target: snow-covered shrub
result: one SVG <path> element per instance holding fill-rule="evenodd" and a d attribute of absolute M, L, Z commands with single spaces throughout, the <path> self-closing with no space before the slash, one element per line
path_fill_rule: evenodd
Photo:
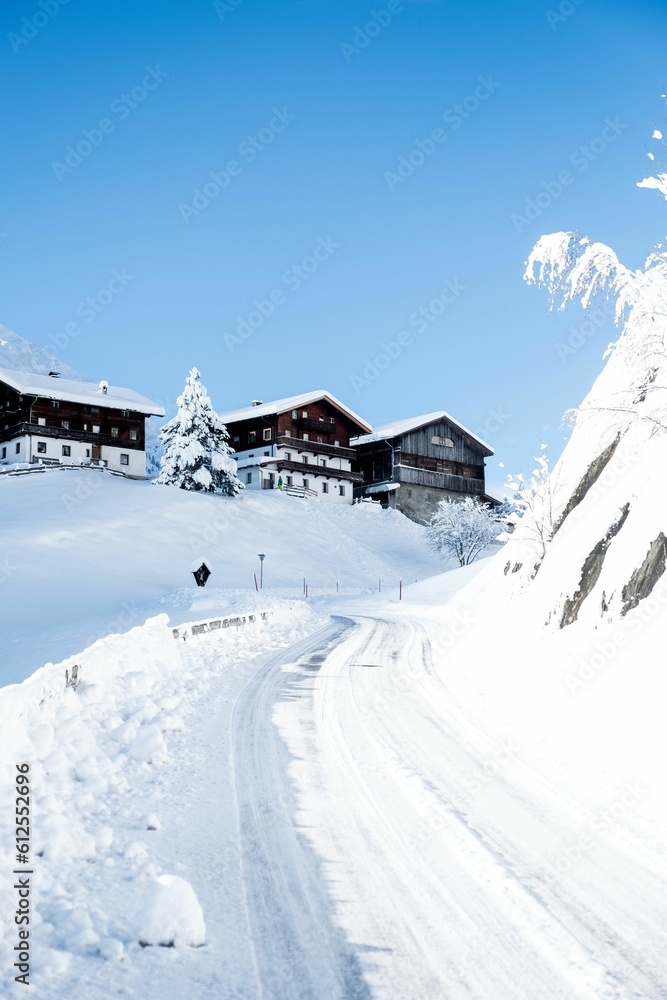
<path fill-rule="evenodd" d="M 159 434 L 164 450 L 161 460 L 160 471 L 154 483 L 162 485 L 175 485 L 188 490 L 218 492 L 228 496 L 236 495 L 243 487 L 236 473 L 236 467 L 227 429 L 213 409 L 210 398 L 200 380 L 200 372 L 194 367 L 188 375 L 183 393 L 177 399 L 178 410 L 175 416 L 160 429 Z"/>
<path fill-rule="evenodd" d="M 491 507 L 472 497 L 467 497 L 462 501 L 450 499 L 440 501 L 436 510 L 432 517 L 428 531 L 431 547 L 444 556 L 455 557 L 461 566 L 469 565 L 501 532 L 501 527 Z"/>
<path fill-rule="evenodd" d="M 146 890 L 146 897 L 138 919 L 138 940 L 141 945 L 186 946 L 198 947 L 205 943 L 206 929 L 202 909 L 192 886 L 188 881 L 178 876 L 168 875 L 160 875 L 151 882 Z"/>
<path fill-rule="evenodd" d="M 521 473 L 508 477 L 507 486 L 512 492 L 511 504 L 517 517 L 520 521 L 523 537 L 532 542 L 535 548 L 535 555 L 538 561 L 542 561 L 553 532 L 554 524 L 555 483 L 550 471 L 546 446 L 542 445 L 541 455 L 535 457 L 536 466 L 532 471 L 530 479 L 526 479 Z"/>

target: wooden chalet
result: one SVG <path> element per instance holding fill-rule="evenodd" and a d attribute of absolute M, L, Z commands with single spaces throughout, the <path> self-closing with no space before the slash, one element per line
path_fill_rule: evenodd
<path fill-rule="evenodd" d="M 164 416 L 165 410 L 158 404 L 132 390 L 100 383 L 60 378 L 56 372 L 46 375 L 0 368 L 0 463 L 58 464 L 73 465 L 104 465 L 131 478 L 146 478 L 145 424 L 149 415 Z"/>
<path fill-rule="evenodd" d="M 350 443 L 356 452 L 355 468 L 361 473 L 362 482 L 355 487 L 355 497 L 369 497 L 399 510 L 415 521 L 427 524 L 441 499 L 448 497 L 458 499 L 473 495 L 492 503 L 498 503 L 486 495 L 485 480 L 485 459 L 494 453 L 488 445 L 443 410 L 429 414 L 376 427 L 373 432 L 353 438 Z"/>
<path fill-rule="evenodd" d="M 238 474 L 247 489 L 283 489 L 290 494 L 317 496 L 324 500 L 342 503 L 352 503 L 354 486 L 361 485 L 362 475 L 351 466 L 358 453 L 350 445 L 351 437 L 371 431 L 370 425 L 328 392 L 319 390 L 267 403 L 257 400 L 247 407 L 219 414 L 229 432 L 238 466 Z"/>

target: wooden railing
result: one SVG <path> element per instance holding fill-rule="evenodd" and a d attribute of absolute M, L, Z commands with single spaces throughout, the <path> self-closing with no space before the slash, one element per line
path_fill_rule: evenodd
<path fill-rule="evenodd" d="M 323 442 L 318 442 L 312 439 L 306 440 L 291 436 L 281 436 L 277 438 L 276 443 L 278 447 L 290 449 L 298 453 L 305 452 L 310 452 L 329 455 L 335 457 L 340 457 L 351 461 L 357 458 L 357 452 L 353 448 L 337 446 Z"/>

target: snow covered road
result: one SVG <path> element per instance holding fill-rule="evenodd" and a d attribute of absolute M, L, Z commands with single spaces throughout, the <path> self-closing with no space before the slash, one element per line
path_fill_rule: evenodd
<path fill-rule="evenodd" d="M 427 607 L 355 602 L 355 609 L 327 620 L 299 602 L 277 605 L 272 623 L 197 636 L 176 644 L 161 621 L 94 647 L 83 670 L 89 686 L 50 701 L 53 732 L 35 708 L 31 741 L 40 745 L 47 771 L 34 770 L 37 789 L 54 782 L 50 739 L 81 775 L 104 771 L 129 725 L 138 730 L 122 769 L 124 783 L 114 809 L 91 797 L 79 778 L 59 794 L 89 835 L 103 822 L 113 823 L 113 842 L 87 855 L 88 865 L 64 856 L 45 872 L 36 906 L 46 923 L 36 931 L 37 995 L 44 999 L 101 1000 L 141 995 L 174 1000 L 433 1000 L 659 1000 L 667 997 L 667 952 L 663 933 L 667 884 L 664 859 L 631 823 L 612 818 L 585 848 L 581 832 L 590 832 L 590 784 L 541 760 L 539 745 L 501 725 L 495 697 L 489 725 L 458 678 L 466 652 L 478 642 L 478 625 L 452 647 L 451 624 Z M 207 921 L 203 948 L 140 948 L 133 914 L 159 871 L 179 874 L 192 883 Z M 167 734 L 166 754 L 152 759 L 133 750 L 158 726 Z M 95 942 L 114 937 L 124 947 L 112 975 Z M 631 783 L 620 790 L 628 819 L 643 787 Z M 156 704 L 171 713 L 179 702 L 183 729 L 158 714 Z M 118 662 L 118 681 L 106 675 L 106 664 Z M 145 833 L 147 813 L 159 818 Z"/>
<path fill-rule="evenodd" d="M 482 998 L 618 998 L 667 996 L 666 961 L 658 938 L 665 888 L 641 857 L 609 839 L 569 877 L 561 879 L 548 864 L 577 829 L 579 803 L 545 784 L 521 759 L 521 748 L 491 742 L 455 703 L 431 663 L 432 623 L 385 614 L 341 620 L 268 662 L 243 689 L 232 712 L 231 741 L 242 882 L 254 981 L 246 981 L 240 995 L 276 998 Z"/>

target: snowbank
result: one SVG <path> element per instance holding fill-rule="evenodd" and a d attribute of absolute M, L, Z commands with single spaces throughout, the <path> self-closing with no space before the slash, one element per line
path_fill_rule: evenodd
<path fill-rule="evenodd" d="M 206 930 L 202 909 L 192 886 L 188 881 L 180 877 L 171 875 L 160 875 L 149 884 L 138 920 L 138 940 L 141 945 L 177 946 L 182 945 L 197 947 L 205 944 Z"/>
<path fill-rule="evenodd" d="M 62 997 L 58 982 L 64 973 L 80 978 L 89 962 L 141 962 L 146 953 L 137 942 L 200 946 L 205 940 L 204 919 L 196 897 L 203 877 L 200 870 L 177 876 L 163 873 L 153 845 L 158 829 L 177 825 L 176 816 L 162 813 L 165 790 L 170 780 L 171 743 L 184 726 L 196 731 L 193 716 L 220 671 L 238 675 L 241 685 L 256 668 L 257 653 L 290 644 L 320 626 L 323 620 L 304 601 L 275 601 L 268 621 L 247 621 L 244 627 L 188 638 L 187 644 L 174 638 L 167 615 L 158 616 L 124 634 L 111 635 L 59 664 L 47 664 L 23 683 L 0 690 L 0 716 L 3 720 L 0 766 L 3 801 L 10 801 L 18 763 L 30 764 L 32 893 L 31 978 L 42 997 Z M 15 929 L 13 921 L 16 894 L 6 879 L 0 892 L 0 938 L 14 944 Z M 6 873 L 14 868 L 12 816 L 7 808 L 0 817 L 0 860 Z M 12 952 L 6 948 L 0 956 L 0 973 L 5 983 L 13 983 Z M 66 671 L 70 682 L 77 665 L 78 683 L 66 687 Z M 179 859 L 170 857 L 168 867 L 179 867 Z"/>

